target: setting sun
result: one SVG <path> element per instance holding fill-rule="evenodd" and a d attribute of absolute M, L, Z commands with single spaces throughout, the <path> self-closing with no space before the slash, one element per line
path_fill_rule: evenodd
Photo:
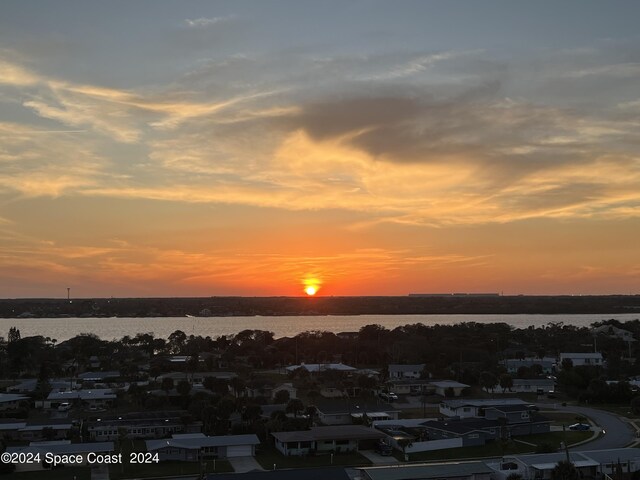
<path fill-rule="evenodd" d="M 304 291 L 305 291 L 306 294 L 310 296 L 314 296 L 315 295 L 317 291 L 317 287 L 315 286 L 307 286 Z"/>

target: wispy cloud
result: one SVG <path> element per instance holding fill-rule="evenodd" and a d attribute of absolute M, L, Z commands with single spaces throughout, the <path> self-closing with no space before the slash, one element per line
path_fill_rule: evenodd
<path fill-rule="evenodd" d="M 228 16 L 210 17 L 202 17 L 194 19 L 185 19 L 184 22 L 185 25 L 190 28 L 206 28 L 223 23 L 226 23 L 235 19 L 237 17 L 234 15 L 226 15 Z"/>

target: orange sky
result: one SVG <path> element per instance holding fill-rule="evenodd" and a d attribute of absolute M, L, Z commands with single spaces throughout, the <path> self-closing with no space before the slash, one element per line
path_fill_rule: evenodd
<path fill-rule="evenodd" d="M 291 5 L 286 9 L 220 2 L 212 6 L 185 2 L 153 11 L 133 5 L 124 25 L 117 9 L 106 5 L 55 6 L 62 12 L 28 11 L 18 2 L 9 2 L 0 24 L 0 297 L 65 297 L 69 286 L 74 297 L 254 295 L 302 295 L 310 284 L 322 295 L 404 295 L 409 293 L 500 292 L 507 294 L 583 294 L 640 293 L 640 158 L 637 136 L 640 119 L 639 44 L 630 12 L 606 10 L 572 23 L 574 12 L 560 9 L 554 18 L 540 5 L 501 5 L 507 22 L 499 23 L 482 8 L 471 17 L 445 2 L 407 2 L 405 10 L 362 2 L 309 4 L 315 15 Z"/>

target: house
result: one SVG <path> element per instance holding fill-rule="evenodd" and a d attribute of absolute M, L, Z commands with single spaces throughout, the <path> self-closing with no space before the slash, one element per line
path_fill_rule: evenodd
<path fill-rule="evenodd" d="M 578 470 L 580 478 L 603 478 L 603 474 L 613 474 L 618 463 L 623 466 L 623 470 L 627 472 L 627 464 L 630 471 L 634 472 L 640 469 L 640 450 L 633 448 L 575 452 L 568 453 L 570 460 Z M 486 463 L 494 472 L 494 479 L 499 480 L 505 480 L 510 475 L 515 473 L 520 475 L 524 480 L 543 479 L 549 479 L 552 471 L 559 462 L 566 460 L 566 453 L 551 453 L 547 454 L 509 456 L 503 457 L 500 462 Z"/>
<path fill-rule="evenodd" d="M 58 392 L 51 392 L 47 398 L 42 403 L 42 407 L 46 409 L 53 409 L 58 408 L 62 403 L 77 404 L 87 407 L 102 408 L 109 407 L 113 404 L 117 397 L 114 391 L 110 389 L 93 389 L 91 390 L 82 390 Z"/>
<path fill-rule="evenodd" d="M 279 391 L 287 391 L 289 395 L 289 398 L 292 399 L 297 398 L 297 390 L 293 385 L 292 383 L 284 383 L 274 388 L 273 389 L 271 393 L 271 398 L 274 399 Z"/>
<path fill-rule="evenodd" d="M 407 378 L 416 379 L 421 378 L 423 372 L 426 364 L 403 365 L 399 364 L 390 364 L 388 367 L 389 379 L 409 379 Z"/>
<path fill-rule="evenodd" d="M 61 440 L 69 438 L 74 427 L 72 423 L 61 423 L 59 424 L 51 423 L 45 424 L 26 424 L 21 428 L 20 428 L 13 434 L 18 441 L 42 441 L 46 440 L 50 441 L 55 440 Z"/>
<path fill-rule="evenodd" d="M 332 399 L 318 398 L 315 405 L 317 410 L 318 420 L 325 425 L 347 425 L 355 423 L 360 423 L 364 420 L 365 414 L 369 421 L 397 419 L 399 416 L 399 411 L 390 404 L 383 401 L 379 398 L 363 399 L 338 398 Z"/>
<path fill-rule="evenodd" d="M 513 379 L 513 383 L 512 387 L 504 392 L 500 389 L 496 389 L 496 393 L 527 393 L 544 394 L 555 391 L 555 384 L 554 380 L 546 378 L 540 378 L 538 379 Z"/>
<path fill-rule="evenodd" d="M 601 334 L 606 335 L 613 338 L 618 338 L 624 341 L 629 343 L 637 341 L 634 337 L 633 332 L 611 325 L 606 324 L 595 328 L 591 329 L 592 334 Z"/>
<path fill-rule="evenodd" d="M 497 406 L 512 405 L 529 405 L 529 403 L 517 398 L 508 398 L 504 399 L 485 399 L 443 400 L 439 405 L 439 409 L 440 413 L 448 417 L 452 417 L 456 416 L 461 418 L 484 417 L 484 411 L 488 408 Z"/>
<path fill-rule="evenodd" d="M 487 441 L 491 441 L 501 437 L 500 422 L 493 420 L 468 418 L 466 419 L 450 419 L 443 421 L 429 421 L 422 424 L 426 430 L 429 440 L 437 440 L 455 438 L 461 438 L 461 447 L 484 445 Z"/>
<path fill-rule="evenodd" d="M 490 480 L 494 471 L 483 462 L 453 462 L 449 463 L 399 466 L 401 465 L 369 467 L 359 469 L 362 480 L 446 480 Z"/>
<path fill-rule="evenodd" d="M 385 385 L 388 391 L 401 395 L 416 395 L 434 393 L 430 380 L 417 378 L 399 378 L 388 380 Z"/>
<path fill-rule="evenodd" d="M 254 471 L 242 473 L 242 480 L 298 480 L 302 479 L 307 480 L 351 480 L 344 467 L 315 467 L 317 468 L 283 469 L 279 469 L 267 471 Z M 232 473 L 226 474 L 222 473 L 211 474 L 205 478 L 208 480 L 238 480 L 238 473 Z"/>
<path fill-rule="evenodd" d="M 271 434 L 275 439 L 275 447 L 284 455 L 307 455 L 313 452 L 318 453 L 335 453 L 356 451 L 362 448 L 373 448 L 376 442 L 385 437 L 383 433 L 375 429 L 359 425 L 344 425 L 340 426 L 329 426 L 313 427 L 309 430 L 303 431 L 275 432 Z"/>
<path fill-rule="evenodd" d="M 237 374 L 230 372 L 221 372 L 196 372 L 192 373 L 184 372 L 170 372 L 158 376 L 156 380 L 160 382 L 166 378 L 171 378 L 176 384 L 181 381 L 185 380 L 194 384 L 203 384 L 206 378 L 214 378 L 218 380 L 224 380 L 229 381 L 232 379 L 237 377 Z"/>
<path fill-rule="evenodd" d="M 255 434 L 239 435 L 207 436 L 201 433 L 194 434 L 174 434 L 170 439 L 156 440 L 146 440 L 146 447 L 148 452 L 158 452 L 160 461 L 190 461 L 194 462 L 206 459 L 239 457 L 255 455 L 255 447 L 261 443 Z"/>
<path fill-rule="evenodd" d="M 114 442 L 85 443 L 72 443 L 66 439 L 61 441 L 39 442 L 31 442 L 29 446 L 23 446 L 7 447 L 6 452 L 11 454 L 15 453 L 35 457 L 38 453 L 42 461 L 38 463 L 21 462 L 14 464 L 16 467 L 15 472 L 34 471 L 49 469 L 50 465 L 44 461 L 46 454 L 73 457 L 75 463 L 71 464 L 63 464 L 59 466 L 83 466 L 88 464 L 88 456 L 91 454 L 111 454 L 114 450 Z M 81 462 L 75 462 L 76 456 L 81 456 Z"/>
<path fill-rule="evenodd" d="M 24 395 L 16 394 L 0 393 L 0 411 L 13 410 L 20 408 L 22 405 L 30 403 L 30 397 Z"/>
<path fill-rule="evenodd" d="M 569 353 L 565 352 L 560 354 L 559 361 L 559 367 L 562 368 L 562 365 L 565 360 L 571 360 L 573 366 L 603 366 L 603 359 L 602 354 L 598 352 L 594 353 Z"/>
<path fill-rule="evenodd" d="M 306 370 L 310 373 L 315 373 L 327 370 L 334 370 L 344 372 L 353 372 L 357 370 L 356 368 L 340 363 L 331 363 L 311 364 L 307 364 L 303 363 L 298 365 L 293 365 L 286 367 L 286 372 L 291 373 L 300 368 L 304 368 Z"/>
<path fill-rule="evenodd" d="M 445 397 L 450 396 L 457 397 L 461 396 L 463 390 L 470 387 L 469 385 L 461 383 L 456 381 L 448 380 L 441 380 L 437 381 L 432 381 L 429 383 L 429 387 L 433 388 L 435 394 Z"/>
<path fill-rule="evenodd" d="M 117 371 L 88 371 L 82 373 L 77 376 L 78 379 L 84 382 L 103 382 L 114 381 L 120 378 L 121 374 Z"/>
<path fill-rule="evenodd" d="M 7 387 L 6 392 L 9 393 L 23 393 L 21 394 L 33 393 L 36 391 L 38 384 L 38 380 L 34 378 L 32 379 L 21 379 L 18 384 Z M 77 388 L 77 384 L 74 380 L 56 379 L 52 379 L 48 381 L 48 386 L 53 391 L 65 391 Z"/>
<path fill-rule="evenodd" d="M 133 439 L 155 439 L 166 438 L 173 434 L 186 433 L 200 433 L 203 423 L 199 421 L 189 421 L 189 414 L 185 411 L 151 411 L 149 412 L 134 412 L 117 416 L 103 417 L 86 423 L 91 441 L 114 441 L 123 436 Z"/>
<path fill-rule="evenodd" d="M 504 424 L 509 436 L 521 436 L 534 434 L 549 433 L 551 420 L 536 413 L 538 408 L 531 405 L 503 405 L 486 408 L 484 411 L 486 420 L 495 420 Z"/>
<path fill-rule="evenodd" d="M 527 357 L 523 359 L 506 359 L 502 362 L 509 374 L 516 374 L 521 367 L 530 368 L 538 364 L 541 368 L 543 374 L 551 374 L 554 370 L 556 362 L 556 358 L 552 357 L 544 357 L 540 358 L 534 357 Z"/>

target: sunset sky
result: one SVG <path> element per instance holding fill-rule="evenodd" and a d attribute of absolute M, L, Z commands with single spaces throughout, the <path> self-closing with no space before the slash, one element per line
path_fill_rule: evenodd
<path fill-rule="evenodd" d="M 303 295 L 310 285 L 321 295 L 403 295 L 413 292 L 503 292 L 507 294 L 640 294 L 640 2 L 634 1 L 309 1 L 67 1 L 45 2 L 3 0 L 0 6 L 0 297 L 65 297 L 69 286 L 74 297 L 117 296 Z"/>

